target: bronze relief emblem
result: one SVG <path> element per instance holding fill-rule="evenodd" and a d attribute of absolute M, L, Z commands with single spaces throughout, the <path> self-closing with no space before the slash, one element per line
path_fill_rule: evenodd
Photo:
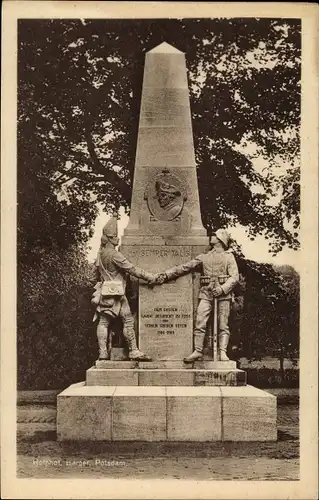
<path fill-rule="evenodd" d="M 165 169 L 151 181 L 146 189 L 144 197 L 147 201 L 148 207 L 151 214 L 155 220 L 170 221 L 178 219 L 182 212 L 184 203 L 187 198 L 186 190 L 182 181 L 176 176 L 170 173 L 169 169 Z"/>

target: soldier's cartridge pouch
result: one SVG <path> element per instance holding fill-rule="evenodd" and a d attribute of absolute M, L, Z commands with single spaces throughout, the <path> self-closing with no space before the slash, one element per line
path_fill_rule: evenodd
<path fill-rule="evenodd" d="M 209 276 L 200 276 L 200 286 L 207 286 L 209 285 L 211 281 L 211 277 Z"/>
<path fill-rule="evenodd" d="M 223 284 L 228 280 L 229 276 L 227 275 L 222 275 L 218 277 L 218 281 L 221 286 Z"/>

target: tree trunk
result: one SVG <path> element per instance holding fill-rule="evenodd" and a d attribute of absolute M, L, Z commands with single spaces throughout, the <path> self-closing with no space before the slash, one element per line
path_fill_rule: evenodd
<path fill-rule="evenodd" d="M 284 360 L 285 354 L 283 345 L 280 349 L 279 361 L 280 363 L 280 374 L 282 382 L 283 382 L 285 377 L 284 364 Z"/>

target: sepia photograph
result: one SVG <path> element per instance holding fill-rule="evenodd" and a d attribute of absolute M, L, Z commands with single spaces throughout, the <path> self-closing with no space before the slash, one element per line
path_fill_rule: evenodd
<path fill-rule="evenodd" d="M 15 170 L 15 250 L 15 329 L 10 329 L 16 355 L 14 406 L 16 453 L 14 458 L 17 480 L 96 480 L 170 480 L 181 485 L 186 481 L 216 485 L 225 482 L 264 484 L 275 482 L 285 492 L 285 484 L 297 484 L 301 481 L 300 380 L 307 378 L 299 354 L 312 346 L 317 332 L 303 328 L 301 300 L 305 262 L 302 229 L 316 223 L 316 216 L 303 225 L 303 176 L 307 166 L 302 151 L 303 29 L 302 16 L 277 16 L 213 14 L 159 15 L 136 15 L 132 1 L 130 15 L 116 17 L 96 11 L 98 15 L 63 14 L 63 2 L 47 2 L 61 5 L 60 15 L 18 15 L 16 21 L 16 138 L 15 164 L 3 164 L 3 171 Z M 152 488 L 136 498 L 162 498 Z M 314 302 L 317 284 L 306 287 Z M 113 488 L 98 498 L 115 498 Z M 314 225 L 310 239 L 315 242 L 318 228 Z M 230 498 L 242 498 L 235 488 Z M 63 498 L 89 498 L 81 495 Z"/>

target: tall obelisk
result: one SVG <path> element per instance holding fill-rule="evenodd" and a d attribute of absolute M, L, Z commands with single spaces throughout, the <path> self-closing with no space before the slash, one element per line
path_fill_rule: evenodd
<path fill-rule="evenodd" d="M 189 260 L 207 247 L 207 235 L 201 220 L 195 159 L 185 55 L 167 43 L 163 43 L 146 53 L 133 188 L 131 210 L 129 223 L 124 232 L 121 249 L 131 260 L 145 269 L 156 271 L 161 271 Z M 193 316 L 197 291 L 191 274 L 176 281 L 151 290 L 143 285 L 139 286 L 139 347 L 158 360 L 181 359 L 192 350 Z"/>

